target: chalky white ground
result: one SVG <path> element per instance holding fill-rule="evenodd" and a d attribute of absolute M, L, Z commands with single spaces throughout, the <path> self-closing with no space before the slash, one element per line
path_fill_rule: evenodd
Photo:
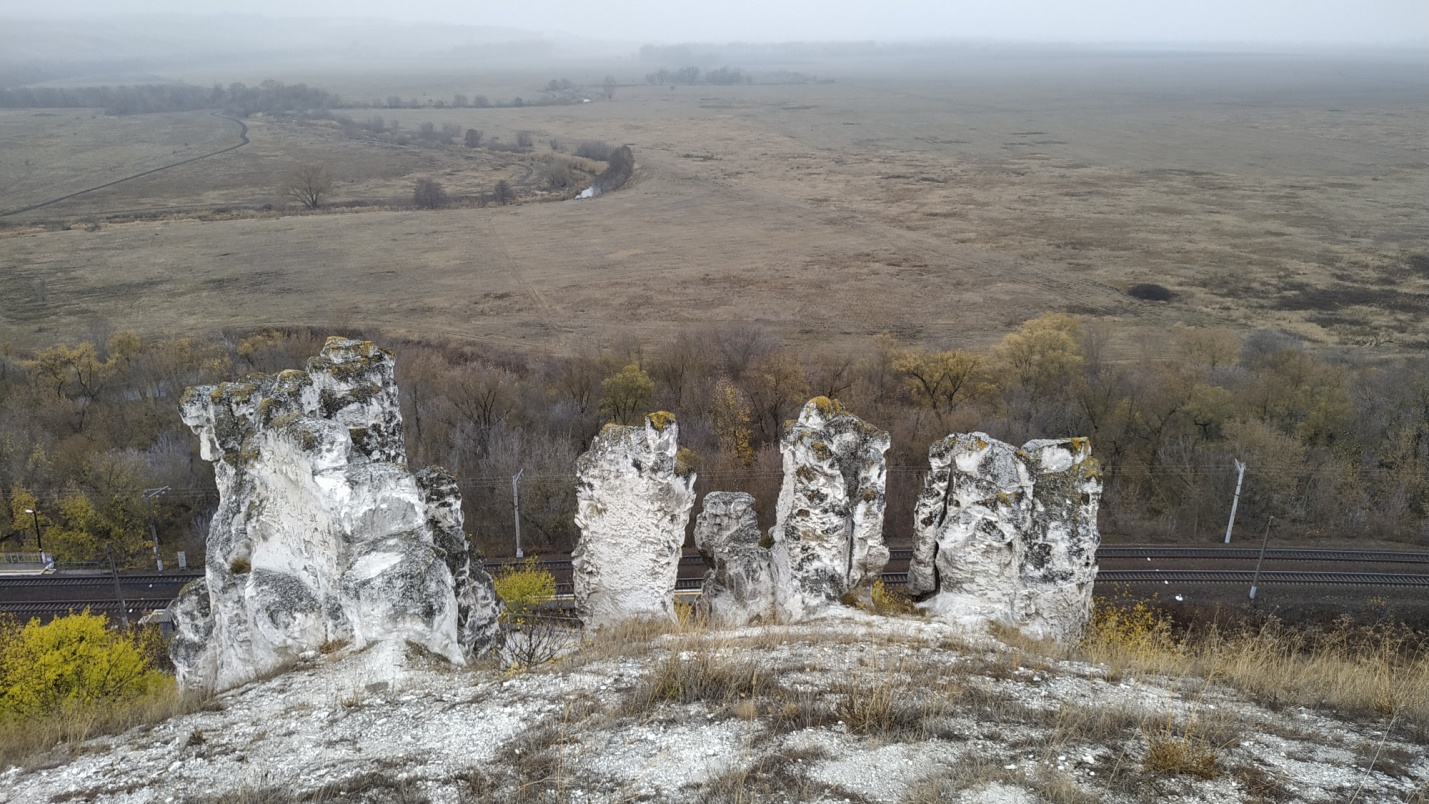
<path fill-rule="evenodd" d="M 350 657 L 318 657 L 288 673 L 221 693 L 215 708 L 84 744 L 49 768 L 0 773 L 0 800 L 9 804 L 63 800 L 122 802 L 210 801 L 220 796 L 275 790 L 292 797 L 379 770 L 435 802 L 481 800 L 469 793 L 467 778 L 473 768 L 499 778 L 504 754 L 543 725 L 560 729 L 562 785 L 573 801 L 698 801 L 705 782 L 778 753 L 798 757 L 789 770 L 805 783 L 788 800 L 899 802 L 920 779 L 950 777 L 975 760 L 998 769 L 995 777 L 961 790 L 953 800 L 985 803 L 1038 801 L 1032 780 L 1053 771 L 1069 777 L 1088 795 L 1099 801 L 1235 802 L 1254 799 L 1230 771 L 1211 781 L 1161 775 L 1152 787 L 1134 792 L 1106 785 L 1111 768 L 1139 768 L 1146 747 L 1143 735 L 1112 744 L 1056 739 L 1051 726 L 1003 722 L 974 707 L 953 711 L 942 738 L 910 741 L 854 735 L 843 725 L 778 733 L 767 722 L 699 704 L 661 704 L 652 712 L 620 716 L 621 705 L 678 637 L 661 637 L 647 653 L 560 664 L 532 672 L 508 674 L 495 667 L 454 668 L 429 659 L 405 660 L 401 648 L 387 642 Z M 1018 706 L 1051 711 L 1066 705 L 1127 707 L 1155 725 L 1170 716 L 1239 723 L 1237 739 L 1220 749 L 1223 767 L 1258 767 L 1297 802 L 1360 802 L 1409 802 L 1429 785 L 1429 763 L 1423 748 L 1384 738 L 1384 724 L 1351 723 L 1301 708 L 1275 712 L 1247 703 L 1229 690 L 1161 679 L 1108 679 L 1105 669 L 1083 664 L 1017 662 L 990 638 L 965 642 L 946 624 L 839 612 L 832 618 L 811 623 L 709 632 L 707 646 L 778 669 L 783 684 L 826 690 L 855 674 L 911 662 L 930 663 Z M 1366 755 L 1401 758 L 1391 771 L 1367 770 Z M 605 714 L 583 715 L 593 704 Z"/>

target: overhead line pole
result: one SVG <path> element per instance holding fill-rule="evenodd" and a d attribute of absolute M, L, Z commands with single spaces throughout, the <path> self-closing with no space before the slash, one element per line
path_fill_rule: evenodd
<path fill-rule="evenodd" d="M 1246 465 L 1237 458 L 1234 463 L 1238 473 L 1236 486 L 1225 536 L 1224 543 L 1229 544 L 1231 540 L 1232 531 L 1235 519 L 1245 471 Z"/>
<path fill-rule="evenodd" d="M 142 495 L 146 506 L 146 513 L 151 533 L 154 557 L 158 573 L 162 573 L 164 569 L 163 561 L 160 552 L 159 541 L 155 522 L 152 511 L 152 499 L 168 491 L 170 487 L 163 487 L 144 490 Z"/>
<path fill-rule="evenodd" d="M 1256 569 L 1249 592 L 1249 598 L 1254 603 L 1256 599 L 1256 594 L 1270 533 L 1274 518 L 1272 515 L 1267 522 L 1261 550 Z"/>
<path fill-rule="evenodd" d="M 524 471 L 524 467 L 512 477 L 513 506 L 515 533 L 515 558 L 525 558 L 521 544 L 520 510 L 519 499 L 519 482 Z"/>

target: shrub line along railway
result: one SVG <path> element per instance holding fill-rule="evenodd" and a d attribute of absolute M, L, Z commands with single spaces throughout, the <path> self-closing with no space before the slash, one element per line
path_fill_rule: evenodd
<path fill-rule="evenodd" d="M 1429 588 L 1429 552 L 1280 548 L 1266 550 L 1266 560 L 1281 562 L 1359 562 L 1380 565 L 1403 565 L 1411 571 L 1350 572 L 1313 570 L 1263 570 L 1258 578 L 1261 585 L 1362 587 L 1373 588 Z M 20 616 L 51 616 L 88 608 L 94 612 L 118 613 L 121 608 L 114 592 L 114 578 L 111 574 L 91 571 L 79 574 L 0 576 L 0 612 Z M 1253 570 L 1234 569 L 1171 568 L 1099 570 L 1098 582 L 1119 584 L 1172 583 L 1211 584 L 1251 584 L 1255 579 Z M 203 576 L 199 573 L 141 573 L 120 575 L 125 603 L 132 615 L 165 608 L 186 584 Z M 1099 548 L 1098 561 L 1147 559 L 1171 562 L 1256 560 L 1259 549 L 1211 547 L 1149 547 L 1110 545 Z M 702 584 L 704 562 L 700 556 L 688 553 L 680 561 L 684 577 L 677 579 L 676 592 L 697 592 Z M 555 558 L 538 563 L 556 574 L 566 576 L 571 568 L 570 558 Z M 907 583 L 907 571 L 890 571 L 883 574 L 884 583 L 898 587 Z M 906 548 L 891 549 L 891 563 L 905 565 L 913 553 Z M 573 586 L 563 577 L 557 584 L 558 597 L 570 596 Z M 513 559 L 487 562 L 492 571 L 517 561 Z"/>

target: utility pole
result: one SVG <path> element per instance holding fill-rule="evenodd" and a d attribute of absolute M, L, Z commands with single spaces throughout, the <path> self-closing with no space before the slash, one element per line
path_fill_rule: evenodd
<path fill-rule="evenodd" d="M 146 489 L 142 494 L 146 507 L 146 513 L 151 533 L 154 557 L 158 572 L 162 573 L 164 569 L 163 561 L 161 556 L 155 521 L 152 512 L 152 499 L 168 491 L 168 486 L 158 488 Z"/>
<path fill-rule="evenodd" d="M 1249 592 L 1249 597 L 1253 604 L 1256 599 L 1257 588 L 1266 551 L 1269 534 L 1275 517 L 1271 516 L 1267 522 L 1263 541 L 1257 566 Z"/>
<path fill-rule="evenodd" d="M 517 559 L 524 558 L 521 542 L 519 491 L 519 482 L 524 471 L 524 467 L 512 477 L 514 522 L 515 528 L 515 555 Z"/>
<path fill-rule="evenodd" d="M 120 615 L 123 626 L 127 629 L 129 624 L 127 605 L 123 596 L 120 582 L 115 562 L 112 544 L 106 544 L 106 548 L 110 565 L 116 593 L 116 598 L 120 607 Z"/>
<path fill-rule="evenodd" d="M 1246 465 L 1237 458 L 1234 463 L 1238 472 L 1237 481 L 1228 523 L 1224 541 L 1225 544 L 1229 544 L 1231 540 L 1232 530 L 1234 523 Z"/>

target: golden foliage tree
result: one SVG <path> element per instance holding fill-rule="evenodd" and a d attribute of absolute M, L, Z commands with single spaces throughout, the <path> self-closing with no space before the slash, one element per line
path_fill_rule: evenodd
<path fill-rule="evenodd" d="M 998 367 L 1017 383 L 1040 395 L 1066 391 L 1084 362 L 1080 341 L 1081 323 L 1077 317 L 1058 313 L 1048 313 L 1025 322 L 1018 330 L 1006 336 L 995 350 Z"/>
<path fill-rule="evenodd" d="M 493 576 L 493 583 L 496 594 L 503 604 L 502 621 L 510 623 L 521 624 L 527 621 L 539 606 L 554 599 L 556 592 L 556 582 L 552 573 L 541 564 L 536 556 L 530 556 L 521 562 L 506 565 Z"/>
<path fill-rule="evenodd" d="M 610 416 L 612 420 L 624 424 L 634 424 L 637 416 L 648 410 L 654 389 L 654 383 L 645 371 L 633 363 L 626 366 L 616 373 L 602 380 L 600 410 Z"/>
<path fill-rule="evenodd" d="M 749 404 L 742 391 L 732 381 L 722 377 L 715 385 L 711 413 L 714 428 L 722 452 L 733 458 L 742 466 L 748 466 L 754 461 L 754 451 L 751 444 L 751 414 Z"/>
<path fill-rule="evenodd" d="M 977 355 L 963 350 L 932 352 L 921 350 L 907 350 L 894 359 L 893 366 L 902 376 L 913 399 L 941 416 L 951 412 L 959 406 L 978 395 L 984 388 L 985 361 Z"/>

